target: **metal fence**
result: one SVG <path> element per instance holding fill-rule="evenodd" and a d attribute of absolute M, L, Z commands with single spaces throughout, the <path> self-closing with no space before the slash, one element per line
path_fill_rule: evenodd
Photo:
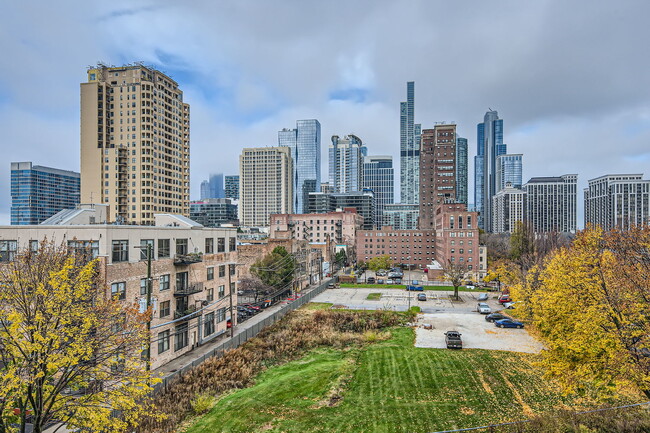
<path fill-rule="evenodd" d="M 191 369 L 198 366 L 211 357 L 221 357 L 229 350 L 236 348 L 257 335 L 260 331 L 282 319 L 286 314 L 296 309 L 309 302 L 316 296 L 323 292 L 330 283 L 336 282 L 336 277 L 323 282 L 318 286 L 301 296 L 289 302 L 280 309 L 270 316 L 259 322 L 249 327 L 240 329 L 233 337 L 217 346 L 210 351 L 192 361 L 191 363 L 178 370 L 163 377 L 161 382 L 155 385 L 152 394 L 152 396 L 165 389 L 180 377 Z"/>

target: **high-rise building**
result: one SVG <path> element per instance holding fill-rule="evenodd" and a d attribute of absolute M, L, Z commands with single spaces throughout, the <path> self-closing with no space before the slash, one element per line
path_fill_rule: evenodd
<path fill-rule="evenodd" d="M 435 218 L 437 207 L 444 203 L 455 203 L 457 194 L 456 185 L 456 124 L 439 124 L 433 129 L 426 129 L 422 131 L 422 143 L 420 157 L 420 191 L 419 214 L 419 230 L 435 230 Z"/>
<path fill-rule="evenodd" d="M 219 173 L 220 174 L 211 174 L 209 180 L 206 180 L 201 183 L 201 200 L 204 200 L 212 198 L 225 198 L 224 187 L 223 174 Z"/>
<path fill-rule="evenodd" d="M 321 126 L 318 120 L 314 119 L 307 120 L 298 120 L 297 125 L 295 129 L 284 129 L 278 132 L 278 143 L 280 147 L 290 147 L 294 165 L 293 182 L 293 207 L 296 214 L 304 213 L 309 192 L 318 192 L 320 186 L 321 178 L 320 168 L 321 142 Z"/>
<path fill-rule="evenodd" d="M 384 206 L 382 226 L 390 226 L 397 230 L 416 230 L 418 226 L 419 205 L 415 204 L 389 204 Z"/>
<path fill-rule="evenodd" d="M 11 162 L 11 225 L 31 225 L 38 224 L 60 211 L 64 209 L 74 208 L 80 202 L 80 173 L 41 166 L 33 166 L 31 162 Z"/>
<path fill-rule="evenodd" d="M 482 159 L 483 167 L 483 193 L 481 199 L 480 208 L 478 202 L 475 203 L 477 209 L 480 213 L 479 223 L 479 227 L 487 231 L 492 225 L 491 210 L 492 198 L 498 190 L 496 180 L 497 165 L 496 160 L 497 156 L 507 153 L 507 149 L 505 144 L 503 144 L 503 120 L 499 119 L 497 111 L 487 111 L 484 117 L 484 122 L 477 127 L 479 138 L 483 143 L 478 145 L 480 150 L 482 145 L 483 151 L 483 155 Z"/>
<path fill-rule="evenodd" d="M 496 178 L 497 192 L 506 187 L 509 182 L 513 188 L 522 188 L 522 154 L 505 154 L 497 156 L 496 164 L 497 165 Z"/>
<path fill-rule="evenodd" d="M 420 150 L 420 138 L 421 124 L 414 124 L 414 82 L 407 82 L 407 102 L 400 102 L 400 190 L 401 196 L 400 201 L 404 204 L 419 204 L 419 183 L 420 179 L 419 170 L 420 158 L 419 154 Z"/>
<path fill-rule="evenodd" d="M 492 199 L 493 203 L 493 224 L 491 230 L 494 233 L 512 233 L 516 227 L 517 222 L 525 222 L 525 201 L 526 195 L 524 191 L 518 188 L 513 187 L 511 183 L 508 182 L 505 187 L 500 190 Z"/>
<path fill-rule="evenodd" d="M 287 147 L 266 147 L 264 148 L 244 148 L 240 157 L 240 212 L 242 225 L 252 227 L 267 227 L 269 223 L 269 215 L 276 213 L 292 213 L 293 195 L 293 184 L 292 180 L 293 168 L 293 160 L 291 156 L 291 149 Z"/>
<path fill-rule="evenodd" d="M 483 217 L 484 172 L 484 155 L 485 151 L 484 128 L 485 125 L 482 123 L 477 124 L 477 153 L 474 159 L 474 208 L 477 213 L 478 211 L 478 224 L 479 228 L 484 228 Z"/>
<path fill-rule="evenodd" d="M 329 148 L 329 183 L 335 193 L 344 193 L 358 191 L 362 190 L 363 186 L 363 157 L 362 150 L 363 144 L 360 138 L 354 135 L 350 134 L 341 139 L 337 135 L 331 136 L 332 143 Z"/>
<path fill-rule="evenodd" d="M 347 208 L 354 208 L 358 214 L 363 217 L 363 224 L 362 228 L 365 230 L 370 230 L 374 228 L 376 219 L 375 216 L 375 200 L 373 192 L 368 190 L 343 193 L 332 193 L 328 194 L 318 192 L 309 194 L 309 213 L 320 214 L 334 212 L 339 209 L 344 210 Z"/>
<path fill-rule="evenodd" d="M 375 196 L 376 208 L 376 227 L 381 229 L 382 223 L 384 206 L 388 204 L 394 203 L 394 170 L 391 156 L 366 156 L 364 159 L 363 169 L 364 189 L 372 190 Z"/>
<path fill-rule="evenodd" d="M 577 222 L 576 210 L 577 188 L 577 174 L 568 174 L 557 177 L 539 177 L 531 178 L 523 187 L 526 197 L 525 219 L 531 226 L 535 233 L 557 232 L 564 233 L 575 233 Z"/>
<path fill-rule="evenodd" d="M 237 204 L 234 204 L 230 198 L 208 198 L 208 199 L 190 202 L 190 219 L 206 227 L 218 227 L 224 224 L 238 224 L 238 209 Z"/>
<path fill-rule="evenodd" d="M 239 200 L 239 187 L 240 179 L 239 175 L 226 175 L 225 178 L 225 198 L 230 198 L 234 200 Z"/>
<path fill-rule="evenodd" d="M 332 186 L 328 183 L 330 182 L 322 182 L 320 186 L 320 191 L 318 192 L 328 193 L 332 193 L 334 192 Z"/>
<path fill-rule="evenodd" d="M 468 143 L 466 138 L 457 137 L 456 146 L 456 202 L 461 203 L 468 204 Z"/>
<path fill-rule="evenodd" d="M 189 215 L 190 174 L 189 169 L 190 141 L 190 106 L 183 101 L 183 93 L 174 80 L 157 70 L 138 64 L 119 67 L 109 67 L 101 64 L 88 70 L 88 82 L 81 83 L 81 203 L 100 203 L 109 205 L 109 220 L 132 224 L 153 225 L 155 213 L 167 213 Z"/>
<path fill-rule="evenodd" d="M 650 180 L 642 180 L 642 174 L 620 174 L 616 175 L 605 175 L 588 181 L 588 188 L 584 188 L 584 219 L 585 225 L 597 225 L 606 230 L 611 230 L 615 228 L 626 230 L 633 226 L 646 224 L 650 223 Z"/>

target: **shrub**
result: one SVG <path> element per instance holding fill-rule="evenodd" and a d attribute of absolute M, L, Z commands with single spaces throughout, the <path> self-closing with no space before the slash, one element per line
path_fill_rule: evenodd
<path fill-rule="evenodd" d="M 197 415 L 200 415 L 208 412 L 211 408 L 214 402 L 214 398 L 210 395 L 206 393 L 204 393 L 196 396 L 191 402 L 192 412 Z"/>

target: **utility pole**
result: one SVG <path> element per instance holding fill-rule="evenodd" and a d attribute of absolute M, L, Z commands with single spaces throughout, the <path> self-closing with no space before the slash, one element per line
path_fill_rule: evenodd
<path fill-rule="evenodd" d="M 228 271 L 228 280 L 229 298 L 230 306 L 231 320 L 230 335 L 231 339 L 234 335 L 235 317 L 235 315 L 233 309 L 233 293 L 231 279 L 231 266 L 235 266 L 229 263 L 228 266 L 227 273 Z"/>
<path fill-rule="evenodd" d="M 151 267 L 152 255 L 152 246 L 149 242 L 147 245 L 147 312 L 151 306 L 152 288 L 152 271 Z M 148 335 L 147 344 L 147 355 L 146 368 L 149 372 L 151 365 L 151 334 L 150 336 L 151 328 L 151 315 L 147 323 L 147 331 Z"/>

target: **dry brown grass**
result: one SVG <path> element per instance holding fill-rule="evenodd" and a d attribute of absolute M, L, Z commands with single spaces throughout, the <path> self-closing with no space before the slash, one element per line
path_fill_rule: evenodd
<path fill-rule="evenodd" d="M 227 391 L 251 385 L 255 376 L 267 367 L 295 359 L 311 349 L 321 346 L 340 348 L 355 344 L 363 344 L 368 342 L 367 333 L 403 324 L 414 319 L 411 315 L 386 311 L 358 312 L 318 310 L 297 310 L 287 315 L 283 319 L 265 330 L 239 348 L 228 351 L 223 357 L 210 359 L 188 372 L 154 398 L 154 404 L 166 417 L 161 420 L 150 418 L 144 419 L 137 431 L 151 433 L 164 433 L 173 432 L 184 418 L 192 413 L 192 404 L 198 395 L 211 395 L 216 397 Z"/>

